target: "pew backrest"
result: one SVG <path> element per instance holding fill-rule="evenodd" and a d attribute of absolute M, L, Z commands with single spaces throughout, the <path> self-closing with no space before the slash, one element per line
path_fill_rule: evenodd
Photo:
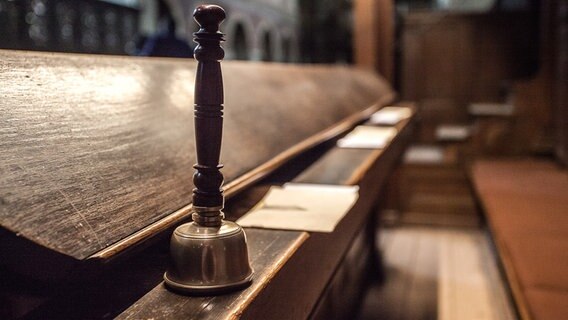
<path fill-rule="evenodd" d="M 193 92 L 196 63 L 192 60 L 121 57 L 0 51 L 0 232 L 17 235 L 43 248 L 77 260 L 109 258 L 188 217 L 191 197 L 194 156 L 193 109 Z M 322 66 L 223 62 L 225 92 L 225 121 L 221 161 L 225 166 L 226 193 L 230 196 L 290 158 L 315 145 L 344 132 L 378 108 L 394 100 L 394 93 L 385 81 L 373 73 L 342 66 Z"/>

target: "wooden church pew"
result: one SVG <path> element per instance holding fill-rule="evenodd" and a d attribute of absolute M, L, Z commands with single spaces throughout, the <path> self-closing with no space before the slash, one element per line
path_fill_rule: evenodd
<path fill-rule="evenodd" d="M 9 284 L 1 289 L 2 316 L 40 318 L 52 315 L 93 318 L 115 316 L 134 304 L 124 315 L 144 309 L 144 294 L 153 295 L 167 265 L 168 239 L 173 227 L 189 219 L 194 157 L 192 116 L 195 62 L 190 60 L 158 59 L 0 51 L 0 115 L 0 260 L 1 276 Z M 331 235 L 294 231 L 250 230 L 251 252 L 266 269 L 257 270 L 258 285 L 253 294 L 237 302 L 228 296 L 213 297 L 211 301 L 224 301 L 199 314 L 204 318 L 223 312 L 252 317 L 266 313 L 267 301 L 286 311 L 286 300 L 299 302 L 289 313 L 307 318 L 316 308 L 322 311 L 337 281 L 352 285 L 350 279 L 337 280 L 347 258 L 357 261 L 351 275 L 368 267 L 370 253 L 359 259 L 349 251 L 353 244 L 363 242 L 362 252 L 372 251 L 372 214 L 386 177 L 393 169 L 412 132 L 414 118 L 401 123 L 399 134 L 385 150 L 372 152 L 334 150 L 334 141 L 381 108 L 394 101 L 394 92 L 384 80 L 372 73 L 341 66 L 309 66 L 232 62 L 224 62 L 225 120 L 221 161 L 224 165 L 227 217 L 233 220 L 260 195 L 250 196 L 259 186 L 292 180 L 361 185 L 361 199 Z M 322 162 L 330 162 L 344 174 L 331 179 L 321 171 Z M 187 306 L 195 302 L 192 298 L 177 296 Z M 262 247 L 262 241 L 272 241 L 273 247 Z M 286 284 L 293 291 L 284 296 Z"/>

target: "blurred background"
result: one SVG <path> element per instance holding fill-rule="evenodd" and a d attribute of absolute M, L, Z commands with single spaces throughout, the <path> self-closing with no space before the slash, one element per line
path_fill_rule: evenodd
<path fill-rule="evenodd" d="M 377 2 L 388 10 L 382 17 L 399 29 L 403 14 L 415 11 L 461 12 L 466 13 L 529 11 L 536 7 L 533 0 L 408 0 L 386 1 L 324 0 L 232 0 L 234 1 L 212 1 L 221 5 L 228 11 L 228 18 L 222 27 L 228 38 L 226 46 L 228 59 L 292 62 L 333 63 L 352 63 L 354 59 L 353 39 L 355 10 L 356 5 L 362 5 L 369 9 L 368 3 Z M 193 8 L 204 1 L 156 0 L 0 0 L 0 48 L 65 52 L 128 55 L 159 55 L 143 45 L 158 37 L 167 38 L 169 30 L 178 39 L 192 47 L 191 34 L 196 28 L 191 16 Z M 179 53 L 174 50 L 162 50 L 161 55 L 170 56 L 185 56 L 186 52 Z M 179 51 L 183 51 L 183 46 L 174 46 Z"/>
<path fill-rule="evenodd" d="M 401 99 L 415 102 L 419 108 L 419 121 L 411 144 L 404 156 L 403 163 L 394 173 L 381 208 L 382 225 L 394 229 L 401 226 L 439 227 L 451 230 L 481 230 L 485 223 L 468 173 L 472 162 L 481 158 L 527 158 L 543 160 L 557 159 L 568 166 L 568 0 L 213 0 L 206 2 L 222 5 L 227 12 L 227 18 L 220 28 L 227 40 L 224 45 L 227 60 L 286 63 L 350 65 L 378 73 L 392 85 Z M 205 1 L 177 0 L 0 0 L 0 49 L 26 50 L 130 56 L 172 57 L 191 59 L 194 46 L 192 35 L 198 28 L 192 18 L 193 9 Z M 421 263 L 409 258 L 403 267 L 392 264 L 400 260 L 399 249 L 385 249 L 387 266 L 399 267 L 403 272 L 387 271 L 386 277 L 395 280 L 368 294 L 360 319 L 377 319 L 377 313 L 405 308 L 406 304 L 394 303 L 385 294 L 410 294 L 411 288 L 422 288 L 418 295 L 406 300 L 421 306 L 436 302 L 436 290 L 424 275 Z M 424 232 L 409 233 L 403 228 L 401 233 L 386 233 L 388 239 L 400 239 L 414 258 L 421 249 L 426 262 L 432 255 L 425 248 L 439 237 L 423 238 Z M 389 245 L 399 240 L 380 241 Z"/>
<path fill-rule="evenodd" d="M 553 118 L 553 81 L 561 53 L 566 44 L 553 26 L 567 13 L 550 8 L 554 1 L 526 0 L 218 0 L 209 2 L 221 5 L 227 10 L 227 20 L 221 25 L 227 39 L 224 45 L 227 60 L 241 60 L 298 63 L 350 64 L 379 73 L 390 82 L 403 100 L 415 101 L 421 107 L 421 121 L 414 144 L 407 154 L 400 176 L 402 198 L 392 205 L 410 221 L 433 221 L 431 214 L 450 222 L 475 211 L 475 204 L 471 195 L 464 170 L 470 160 L 478 156 L 539 154 L 550 155 L 554 154 L 555 128 L 565 126 Z M 78 53 L 191 58 L 194 45 L 191 34 L 198 29 L 192 18 L 192 10 L 204 1 L 158 0 L 0 0 L 0 48 Z"/>

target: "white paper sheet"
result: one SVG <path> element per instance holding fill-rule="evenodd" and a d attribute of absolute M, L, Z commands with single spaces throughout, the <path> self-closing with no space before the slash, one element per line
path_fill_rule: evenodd
<path fill-rule="evenodd" d="M 262 201 L 254 208 L 236 222 L 242 226 L 275 229 L 310 231 L 319 232 L 333 232 L 334 228 L 354 204 L 358 197 L 358 186 L 350 186 L 313 185 L 297 184 L 287 184 L 282 187 L 272 187 Z"/>
<path fill-rule="evenodd" d="M 471 103 L 468 107 L 468 111 L 471 115 L 480 116 L 512 116 L 515 112 L 515 106 L 512 104 L 487 103 Z"/>
<path fill-rule="evenodd" d="M 369 120 L 371 124 L 380 125 L 395 125 L 399 122 L 405 119 L 410 117 L 412 114 L 412 110 L 407 107 L 401 107 L 389 106 L 383 108 L 372 115 Z"/>
<path fill-rule="evenodd" d="M 343 138 L 337 142 L 337 146 L 343 148 L 379 149 L 384 148 L 392 139 L 397 133 L 397 129 L 393 127 L 358 126 L 356 128 Z"/>
<path fill-rule="evenodd" d="M 444 162 L 444 148 L 439 146 L 431 145 L 418 145 L 409 147 L 405 153 L 403 158 L 403 162 L 409 164 L 440 164 Z"/>
<path fill-rule="evenodd" d="M 470 127 L 465 125 L 441 125 L 436 128 L 435 136 L 437 140 L 448 141 L 462 141 L 470 137 L 471 131 Z"/>

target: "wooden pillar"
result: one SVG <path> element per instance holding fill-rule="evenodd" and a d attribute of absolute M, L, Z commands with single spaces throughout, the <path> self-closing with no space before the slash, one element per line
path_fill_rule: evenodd
<path fill-rule="evenodd" d="M 540 18 L 538 71 L 533 78 L 518 80 L 513 84 L 513 102 L 516 112 L 515 144 L 516 150 L 519 154 L 549 152 L 555 137 L 554 127 L 555 121 L 558 125 L 558 119 L 554 107 L 554 79 L 558 67 L 555 63 L 555 46 L 559 44 L 556 40 L 555 18 L 559 12 L 556 0 L 545 0 L 540 3 Z"/>
<path fill-rule="evenodd" d="M 359 67 L 376 71 L 386 78 L 389 82 L 393 83 L 394 79 L 394 52 L 395 30 L 395 12 L 393 0 L 354 0 L 354 40 L 354 50 L 355 64 Z"/>
<path fill-rule="evenodd" d="M 556 20 L 556 37 L 555 42 L 557 46 L 555 55 L 556 60 L 555 99 L 556 108 L 554 114 L 556 121 L 556 128 L 557 132 L 556 137 L 557 141 L 556 150 L 556 155 L 567 168 L 568 166 L 568 0 L 560 1 L 557 11 Z"/>

